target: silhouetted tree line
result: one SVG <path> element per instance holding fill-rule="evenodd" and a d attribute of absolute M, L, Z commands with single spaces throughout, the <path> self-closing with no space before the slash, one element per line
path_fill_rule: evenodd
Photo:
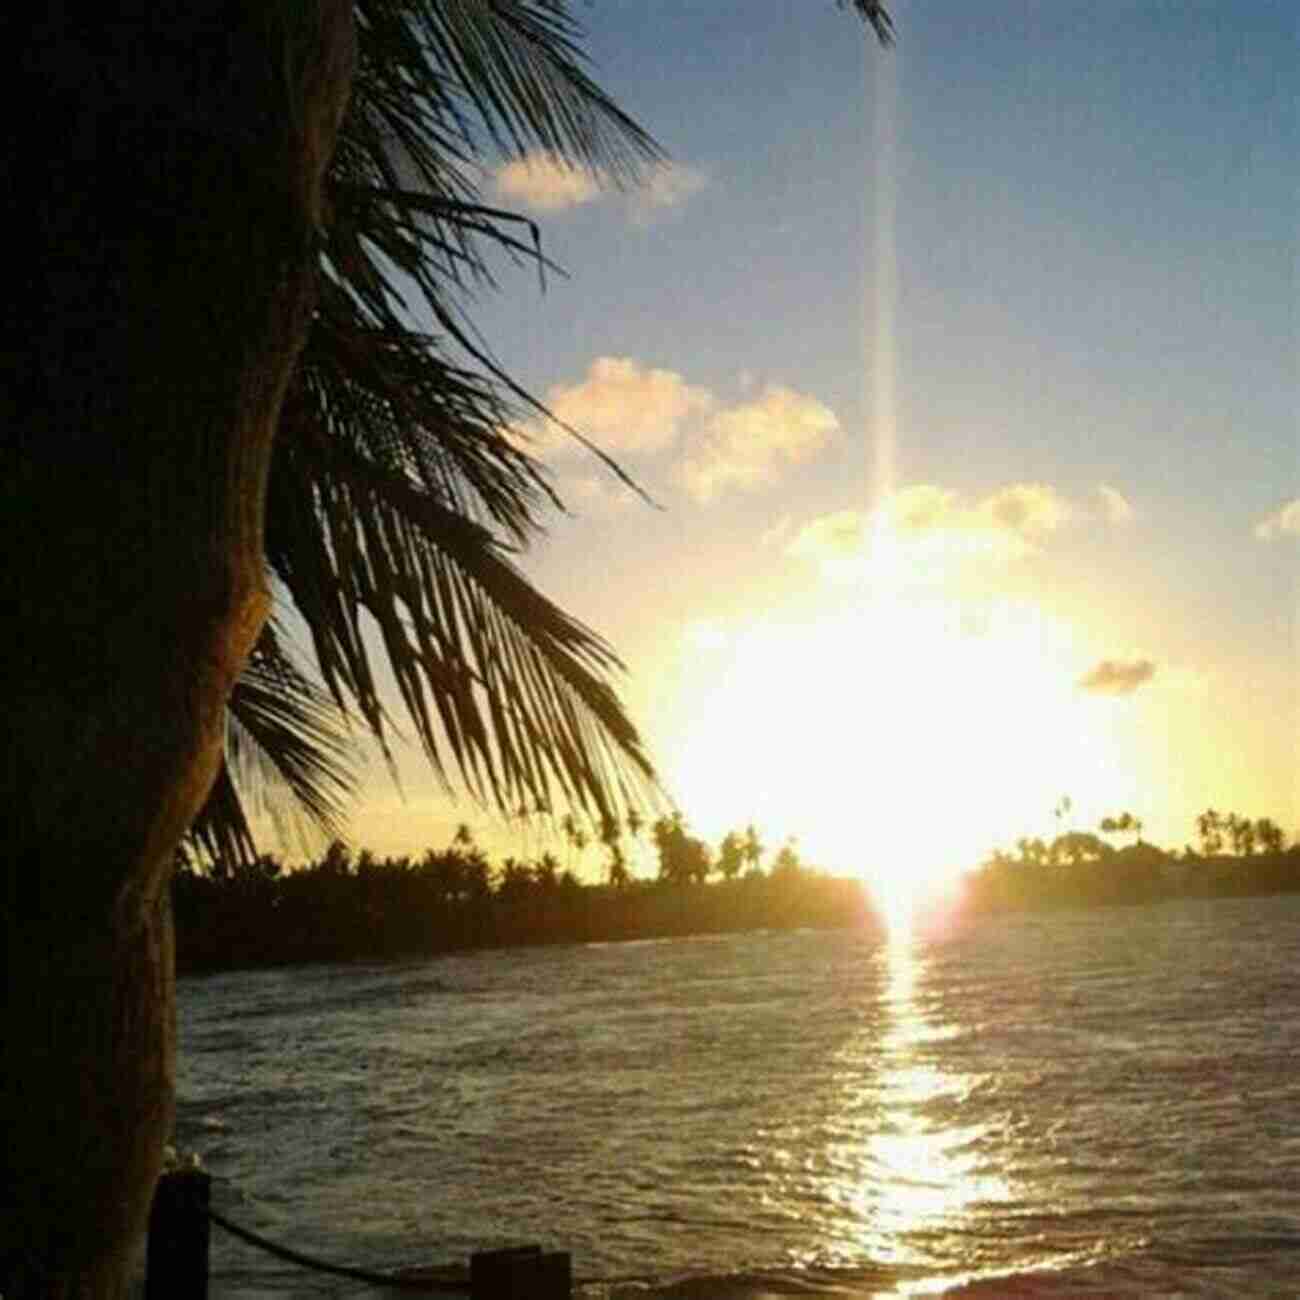
<path fill-rule="evenodd" d="M 366 849 L 354 855 L 341 841 L 332 842 L 320 858 L 291 870 L 270 853 L 244 864 L 183 858 L 173 881 L 178 963 L 184 972 L 261 965 L 429 955 L 472 948 L 567 942 L 591 942 L 742 930 L 844 927 L 874 920 L 861 883 L 832 877 L 805 865 L 789 843 L 774 855 L 770 872 L 761 869 L 762 847 L 753 828 L 725 836 L 716 854 L 690 832 L 679 813 L 657 821 L 651 831 L 659 855 L 657 879 L 635 879 L 628 870 L 622 830 L 606 823 L 595 834 L 608 856 L 606 883 L 584 884 L 550 852 L 527 861 L 509 857 L 494 865 L 464 825 L 448 847 L 412 856 L 378 858 Z M 592 840 L 571 818 L 560 826 L 574 851 L 581 852 Z M 634 813 L 630 834 L 641 829 Z"/>
<path fill-rule="evenodd" d="M 1131 834 L 1135 841 L 1118 849 L 1091 831 L 1065 830 L 1049 842 L 1036 838 L 1022 838 L 1016 842 L 1014 853 L 998 849 L 965 880 L 966 903 L 979 911 L 1147 902 L 1181 897 L 1225 897 L 1300 891 L 1300 843 L 1285 847 L 1285 834 L 1271 818 L 1254 819 L 1208 809 L 1195 819 L 1199 848 L 1187 843 L 1181 852 L 1164 850 L 1141 840 L 1142 822 L 1128 812 L 1103 818 L 1098 828 L 1102 835 Z M 1057 810 L 1058 817 L 1071 808 L 1068 799 Z"/>

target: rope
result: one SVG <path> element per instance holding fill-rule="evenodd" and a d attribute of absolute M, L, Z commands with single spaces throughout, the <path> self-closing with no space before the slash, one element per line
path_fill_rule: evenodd
<path fill-rule="evenodd" d="M 445 1293 L 470 1294 L 470 1282 L 417 1278 L 372 1272 L 367 1270 L 323 1261 L 280 1245 L 232 1222 L 216 1211 L 209 1208 L 208 1215 L 212 1221 L 235 1236 L 280 1258 L 306 1268 L 390 1288 L 414 1291 Z"/>
<path fill-rule="evenodd" d="M 329 1263 L 283 1246 L 229 1220 L 211 1207 L 207 1212 L 210 1219 L 231 1234 L 288 1262 L 313 1270 L 389 1288 L 428 1293 L 450 1293 L 465 1295 L 472 1291 L 469 1281 L 457 1281 L 379 1273 L 351 1266 Z M 644 1274 L 613 1277 L 573 1278 L 574 1286 L 617 1285 L 638 1283 L 647 1284 L 654 1280 Z"/>

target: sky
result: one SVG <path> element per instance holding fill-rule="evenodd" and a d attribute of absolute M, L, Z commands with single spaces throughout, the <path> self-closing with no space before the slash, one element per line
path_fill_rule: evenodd
<path fill-rule="evenodd" d="M 506 369 L 622 463 L 662 508 L 650 509 L 569 439 L 528 428 L 568 507 L 524 562 L 539 588 L 612 641 L 628 668 L 620 689 L 680 810 L 707 840 L 754 820 L 770 848 L 793 836 L 804 857 L 835 872 L 927 879 L 973 863 L 1021 835 L 1052 835 L 1062 795 L 1078 829 L 1128 809 L 1154 842 L 1181 848 L 1207 805 L 1300 827 L 1299 695 L 1300 454 L 1296 424 L 1296 14 L 1291 3 L 898 1 L 896 48 L 887 51 L 831 0 L 741 0 L 712 4 L 607 0 L 577 6 L 598 80 L 661 142 L 671 160 L 626 192 L 538 157 L 500 164 L 484 180 L 490 198 L 538 219 L 545 252 L 568 271 L 540 292 L 534 271 L 508 268 L 471 314 Z M 380 853 L 418 852 L 469 820 L 488 846 L 522 844 L 466 799 L 449 805 L 415 752 L 400 757 L 400 794 L 378 762 L 368 766 L 350 830 Z"/>

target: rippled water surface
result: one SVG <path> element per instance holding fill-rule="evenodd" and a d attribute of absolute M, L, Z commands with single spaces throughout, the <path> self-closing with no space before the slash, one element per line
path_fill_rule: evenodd
<path fill-rule="evenodd" d="M 315 967 L 182 980 L 178 1139 L 213 1172 L 215 1206 L 259 1232 L 333 1260 L 382 1269 L 462 1259 L 473 1249 L 532 1240 L 572 1252 L 579 1277 L 646 1280 L 591 1288 L 585 1294 L 747 1300 L 778 1295 L 1300 1295 L 1300 896 L 1002 918 L 884 944 L 850 932 L 771 934 L 484 953 L 400 966 Z M 312 1276 L 239 1245 L 214 1228 L 215 1298 L 371 1295 L 363 1285 Z"/>

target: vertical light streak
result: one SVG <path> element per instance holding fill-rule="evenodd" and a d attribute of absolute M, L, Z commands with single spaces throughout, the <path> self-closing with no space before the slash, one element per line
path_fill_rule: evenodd
<path fill-rule="evenodd" d="M 886 58 L 874 58 L 869 67 L 874 91 L 872 200 L 873 226 L 872 285 L 870 295 L 863 294 L 872 306 L 872 319 L 866 332 L 871 352 L 866 370 L 872 377 L 871 409 L 874 458 L 873 497 L 878 508 L 896 487 L 897 399 L 896 309 L 897 293 L 896 200 L 897 160 L 897 52 L 892 50 Z"/>

